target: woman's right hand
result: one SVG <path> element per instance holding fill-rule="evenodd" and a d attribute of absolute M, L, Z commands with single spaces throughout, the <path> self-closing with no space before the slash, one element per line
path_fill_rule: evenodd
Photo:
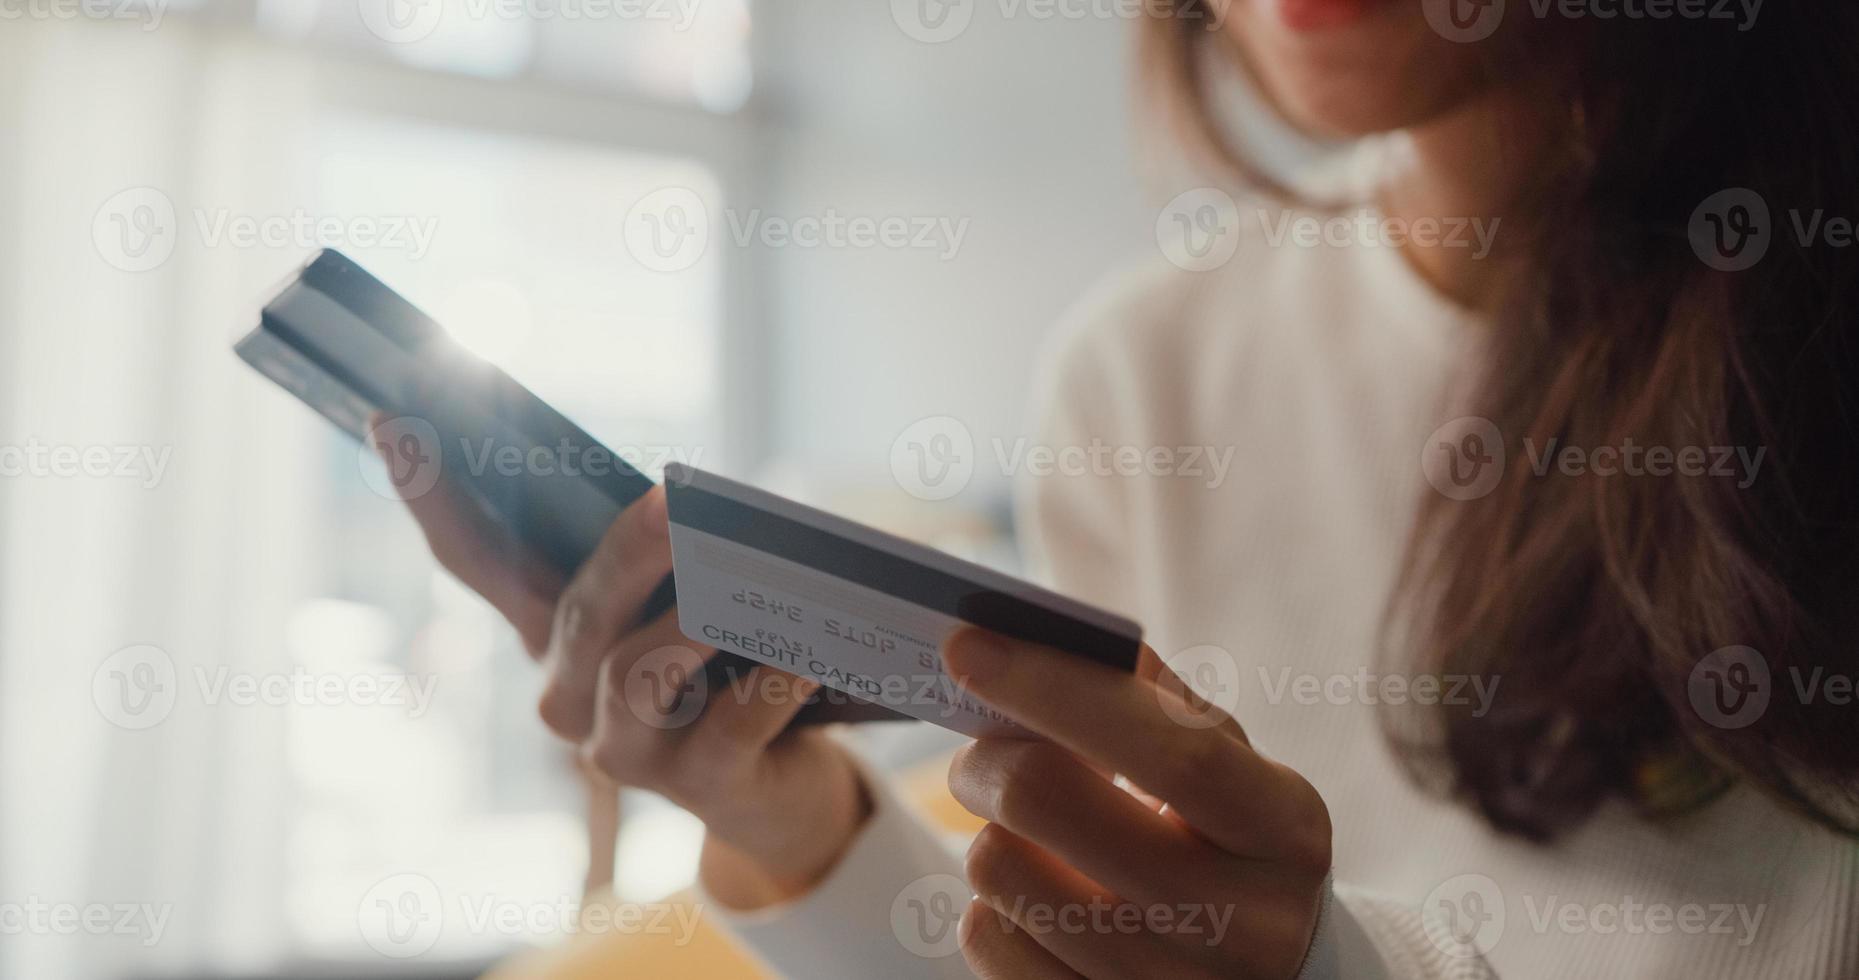
<path fill-rule="evenodd" d="M 699 817 L 708 828 L 700 871 L 706 888 L 718 902 L 740 909 L 758 908 L 805 893 L 831 870 L 869 814 L 871 801 L 849 753 L 817 728 L 786 729 L 816 685 L 761 665 L 723 690 L 706 691 L 699 706 L 661 697 L 702 673 L 702 663 L 720 653 L 691 643 L 678 629 L 675 609 L 645 621 L 641 608 L 671 567 L 664 489 L 656 488 L 621 512 L 585 565 L 566 583 L 443 478 L 429 492 L 404 499 L 438 561 L 507 618 L 547 673 L 539 714 L 553 732 L 579 745 L 586 763 L 620 784 L 656 791 Z"/>

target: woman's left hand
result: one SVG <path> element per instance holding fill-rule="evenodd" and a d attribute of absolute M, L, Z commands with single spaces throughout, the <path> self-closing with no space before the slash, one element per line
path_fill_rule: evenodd
<path fill-rule="evenodd" d="M 1319 794 L 1299 774 L 1256 753 L 1236 721 L 1186 690 L 1145 645 L 1143 667 L 1133 674 L 980 630 L 964 629 L 944 647 L 945 665 L 966 689 L 1046 739 L 984 738 L 958 752 L 950 770 L 950 789 L 966 808 L 988 822 L 967 853 L 968 884 L 978 895 L 961 921 L 962 950 L 969 964 L 981 978 L 1111 977 L 1250 978 L 1288 980 L 1297 974 L 1311 942 L 1330 870 L 1332 825 Z M 1140 789 L 1140 796 L 1111 782 L 1118 773 Z"/>

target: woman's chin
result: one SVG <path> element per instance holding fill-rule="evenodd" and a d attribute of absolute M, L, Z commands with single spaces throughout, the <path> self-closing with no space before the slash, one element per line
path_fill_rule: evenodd
<path fill-rule="evenodd" d="M 1315 137 L 1341 140 L 1415 127 L 1476 97 L 1487 85 L 1477 46 L 1449 43 L 1430 30 L 1417 3 L 1391 3 L 1386 0 L 1250 0 L 1241 14 L 1227 21 L 1228 34 L 1275 106 L 1291 125 Z"/>

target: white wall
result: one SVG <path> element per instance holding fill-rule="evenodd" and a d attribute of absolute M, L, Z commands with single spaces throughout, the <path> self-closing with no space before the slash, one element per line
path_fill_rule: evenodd
<path fill-rule="evenodd" d="M 757 294 L 765 299 L 765 444 L 774 460 L 896 493 L 888 462 L 893 438 L 919 417 L 950 414 L 967 422 L 978 440 L 1020 430 L 1027 402 L 1026 384 L 1037 347 L 1058 316 L 1094 281 L 1152 243 L 1153 210 L 1144 209 L 1131 140 L 1136 97 L 1129 79 L 1135 25 L 1121 19 L 1041 20 L 1003 15 L 997 0 L 973 0 L 973 23 L 954 41 L 924 45 L 903 33 L 886 2 L 778 0 L 758 5 L 758 107 L 771 155 L 765 208 L 771 213 L 935 216 L 970 220 L 966 240 L 952 262 L 911 251 L 755 249 Z M 956 504 L 979 506 L 1003 490 L 1002 474 L 983 464 Z"/>

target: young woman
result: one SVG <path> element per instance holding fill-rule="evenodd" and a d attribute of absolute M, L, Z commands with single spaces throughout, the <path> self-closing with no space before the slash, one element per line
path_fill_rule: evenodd
<path fill-rule="evenodd" d="M 1213 710 L 1150 659 L 1136 678 L 975 632 L 945 650 L 948 670 L 1047 740 L 977 742 L 957 755 L 949 777 L 954 796 L 990 823 L 958 861 L 827 733 L 783 730 L 798 701 L 717 699 L 689 729 L 657 731 L 625 707 L 620 681 L 643 654 L 684 642 L 670 616 L 641 623 L 634 611 L 669 565 L 662 497 L 649 497 L 620 517 L 601 552 L 565 587 L 518 563 L 442 492 L 412 504 L 441 560 L 504 610 L 551 673 L 542 716 L 616 780 L 661 791 L 707 822 L 702 884 L 770 963 L 795 976 L 1174 977 L 1859 977 L 1855 544 L 1859 529 L 1851 224 L 1859 214 L 1859 9 L 1840 4 L 1513 4 L 1404 0 L 1157 0 L 1145 30 L 1152 76 L 1202 145 L 1231 149 L 1210 116 L 1227 63 L 1294 127 L 1336 140 L 1400 133 L 1361 201 L 1300 201 L 1227 154 L 1258 190 L 1238 211 L 1236 254 L 1209 272 L 1156 263 L 1087 303 L 1046 372 L 1042 443 L 1233 447 L 1240 461 L 1230 479 L 1053 475 L 1025 488 L 1029 552 L 1059 588 L 1145 622 L 1161 659 L 1212 665 L 1227 682 Z M 894 930 L 894 909 L 927 910 L 944 872 L 978 895 L 960 921 L 960 956 L 938 956 Z M 1340 213 L 1360 232 L 1310 239 L 1276 230 Z M 1454 246 L 1459 223 L 1497 229 L 1486 250 Z"/>

